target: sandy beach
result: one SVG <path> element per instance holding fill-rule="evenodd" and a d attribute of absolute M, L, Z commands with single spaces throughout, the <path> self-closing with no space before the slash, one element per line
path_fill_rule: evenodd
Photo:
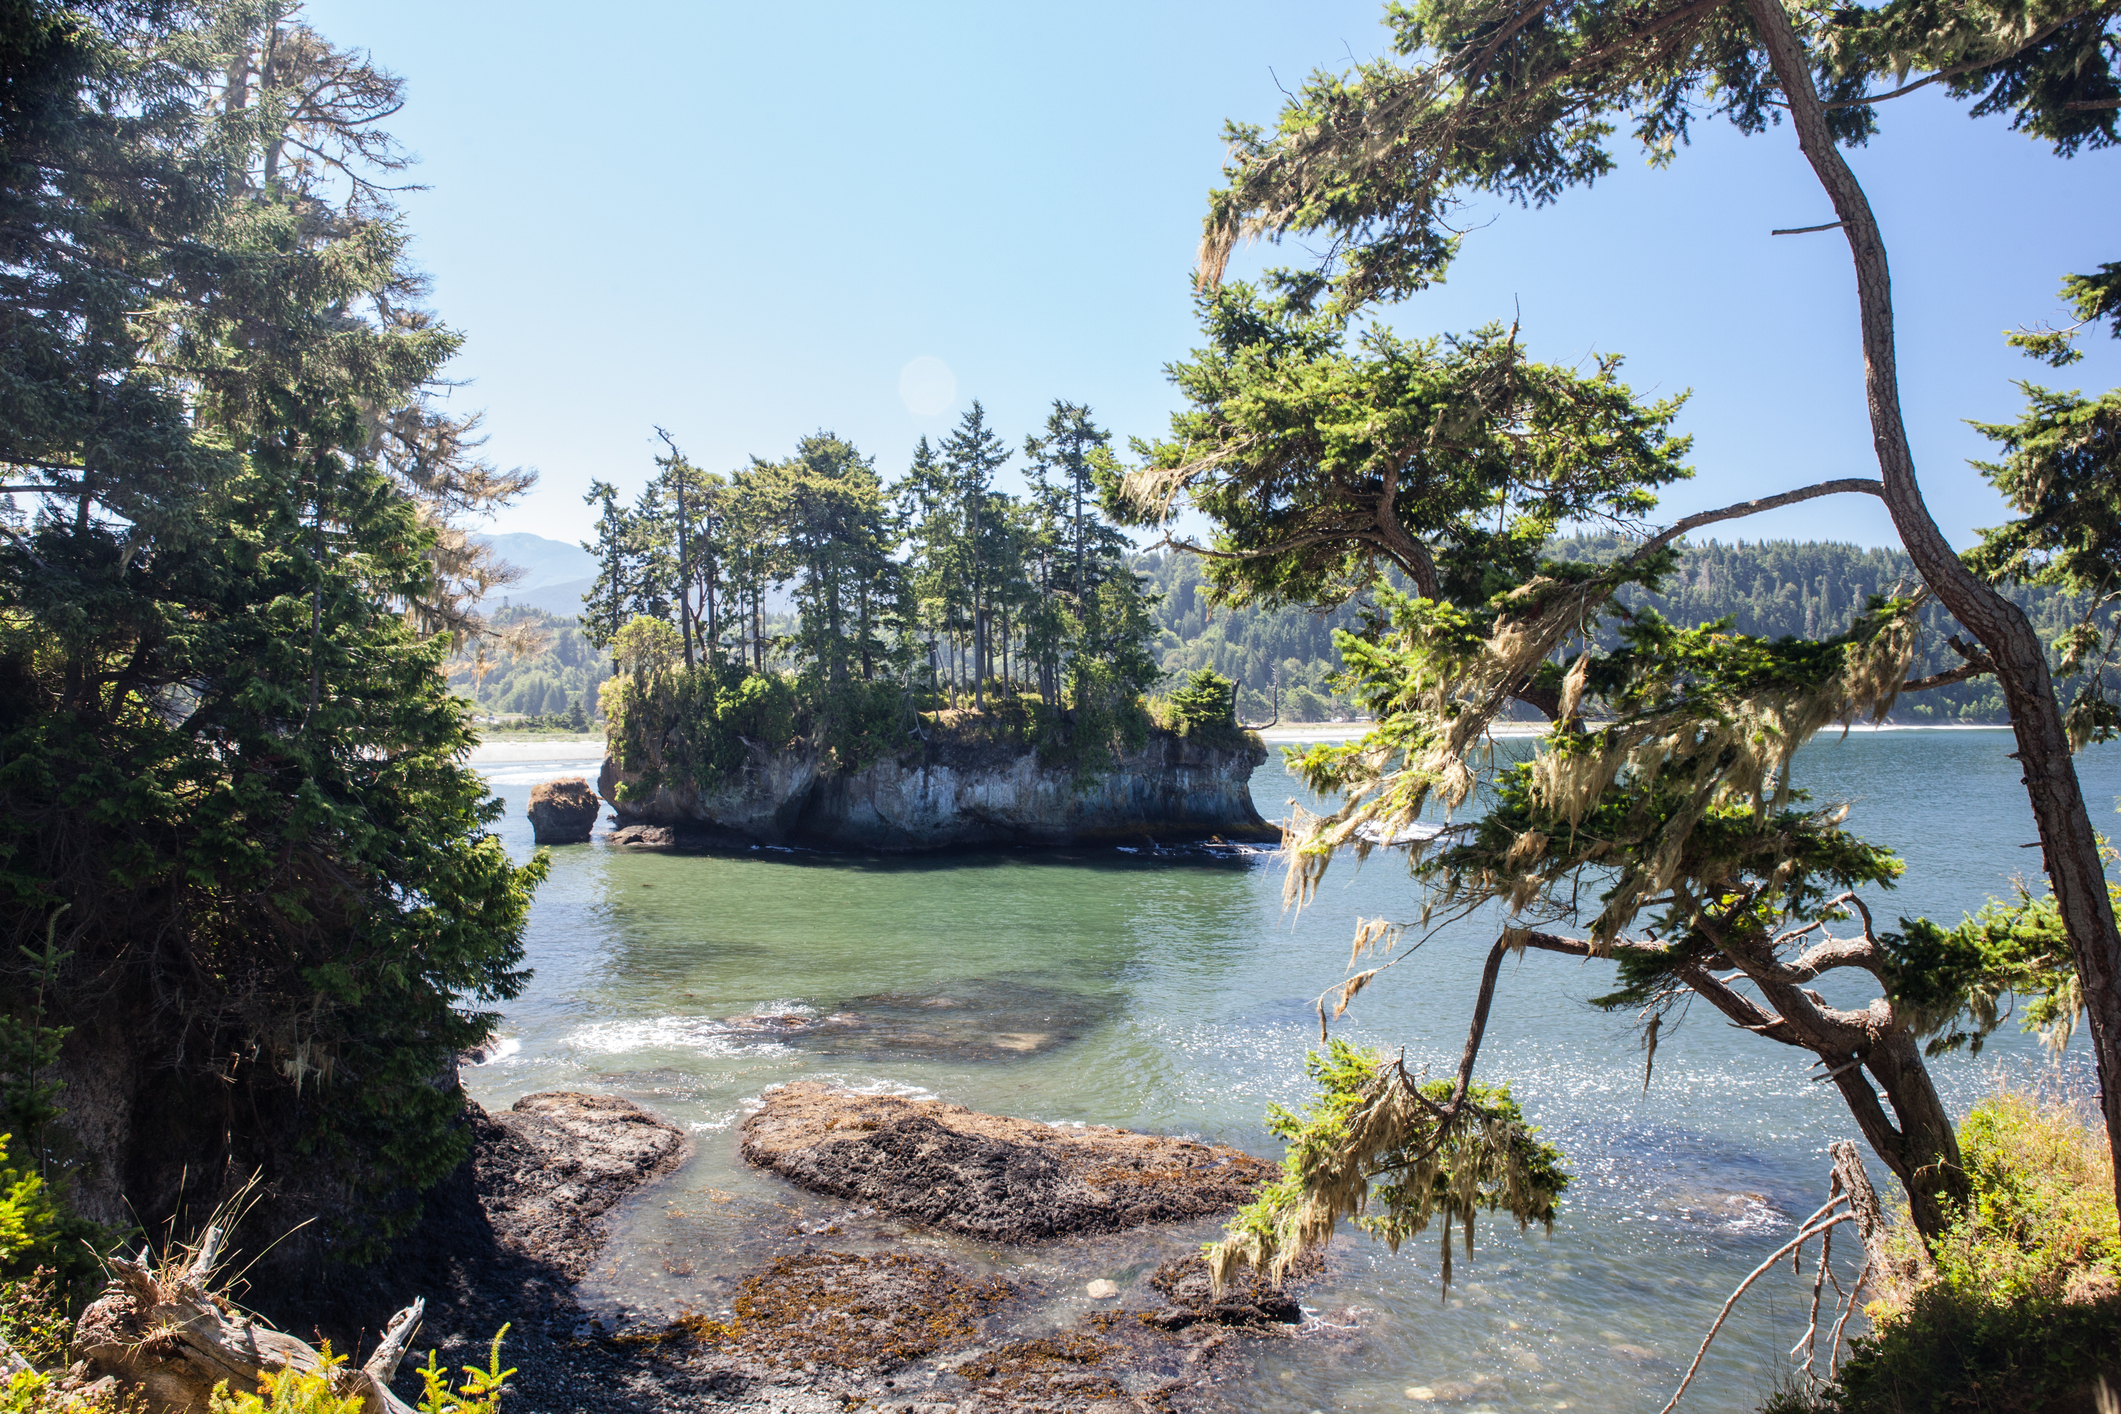
<path fill-rule="evenodd" d="M 473 766 L 550 761 L 572 761 L 602 754 L 605 742 L 602 734 L 587 734 L 578 736 L 484 740 L 465 758 Z"/>

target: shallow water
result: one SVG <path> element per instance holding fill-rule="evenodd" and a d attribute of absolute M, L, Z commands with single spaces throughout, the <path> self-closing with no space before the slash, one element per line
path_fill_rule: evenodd
<path fill-rule="evenodd" d="M 747 1168 L 736 1156 L 736 1125 L 763 1088 L 798 1077 L 935 1095 L 987 1111 L 1207 1137 L 1278 1158 L 1262 1110 L 1303 1100 L 1302 1055 L 1318 1038 L 1312 997 L 1340 976 L 1354 917 L 1411 914 L 1415 894 L 1395 861 L 1336 865 L 1310 910 L 1284 914 L 1278 859 L 1244 853 L 1083 851 L 893 860 L 758 849 L 733 856 L 630 853 L 593 845 L 559 849 L 529 924 L 530 990 L 508 1008 L 497 1059 L 465 1072 L 470 1093 L 492 1108 L 530 1091 L 562 1087 L 626 1095 L 692 1131 L 697 1152 L 681 1172 L 630 1208 L 584 1295 L 611 1318 L 723 1307 L 736 1275 L 801 1234 L 838 1250 L 905 1242 L 980 1269 L 1005 1271 L 1036 1294 L 1029 1322 L 1073 1319 L 1091 1277 L 1141 1284 L 1156 1264 L 1213 1234 L 1211 1226 L 1010 1251 L 900 1230 Z M 1531 954 L 1506 970 L 1480 1069 L 1504 1079 L 1578 1174 L 1552 1235 L 1487 1224 L 1443 1300 L 1432 1239 L 1392 1254 L 1360 1237 L 1337 1239 L 1326 1278 L 1302 1294 L 1314 1318 L 1294 1339 L 1260 1343 L 1252 1376 L 1228 1392 L 1240 1407 L 1268 1409 L 1640 1410 L 1664 1403 L 1729 1289 L 1824 1198 L 1827 1143 L 1856 1133 L 1837 1096 L 1806 1080 L 1806 1056 L 1730 1029 L 1704 1007 L 1664 1035 L 1647 1095 L 1636 1036 L 1583 1000 L 1610 988 L 1611 967 Z M 1853 801 L 1852 827 L 1908 859 L 1904 885 L 1871 901 L 1882 927 L 1903 913 L 1954 919 L 2038 863 L 2008 731 L 1865 732 L 1807 748 L 1798 775 L 1819 797 Z M 1438 1075 L 1453 1068 L 1492 925 L 1469 921 L 1441 934 L 1357 1001 L 1343 1034 L 1396 1048 Z M 1687 1401 L 1695 1411 L 1757 1409 L 1801 1328 L 1807 1291 L 1785 1273 L 1758 1283 L 1726 1327 Z M 2006 1070 L 2041 1066 L 2037 1045 L 2007 1030 L 1981 1058 L 1937 1061 L 1938 1082 L 1961 1110 Z M 527 796 L 535 781 L 597 770 L 590 761 L 491 767 L 511 847 L 528 853 Z M 2121 747 L 2079 760 L 2097 821 L 2121 793 Z M 1278 819 L 1297 787 L 1276 757 L 1252 781 L 1263 814 Z M 2064 1063 L 2064 1084 L 2091 1083 L 2081 1040 Z"/>

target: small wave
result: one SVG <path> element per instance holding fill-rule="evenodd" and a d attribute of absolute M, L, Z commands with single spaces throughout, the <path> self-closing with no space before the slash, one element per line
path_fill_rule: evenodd
<path fill-rule="evenodd" d="M 1704 1226 L 1717 1233 L 1738 1234 L 1775 1230 L 1789 1225 L 1790 1218 L 1762 1194 L 1734 1192 L 1709 1198 L 1695 1197 L 1690 1201 L 1682 1199 L 1676 1215 L 1679 1221 Z"/>
<path fill-rule="evenodd" d="M 490 1065 L 505 1062 L 519 1055 L 522 1050 L 522 1042 L 516 1038 L 497 1038 L 463 1054 L 464 1063 L 475 1065 Z"/>
<path fill-rule="evenodd" d="M 738 1033 L 726 1022 L 713 1018 L 680 1016 L 605 1022 L 587 1027 L 564 1038 L 565 1044 L 596 1054 L 616 1055 L 648 1050 L 688 1050 L 702 1055 L 777 1054 L 791 1049 L 777 1042 L 755 1040 L 755 1032 Z"/>
<path fill-rule="evenodd" d="M 709 1120 L 698 1120 L 690 1122 L 687 1127 L 689 1131 L 696 1133 L 718 1132 L 730 1128 L 739 1117 L 735 1111 Z"/>

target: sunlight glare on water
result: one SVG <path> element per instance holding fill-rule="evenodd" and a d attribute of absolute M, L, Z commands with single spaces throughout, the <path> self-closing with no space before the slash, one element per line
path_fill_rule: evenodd
<path fill-rule="evenodd" d="M 508 1007 L 493 1061 L 464 1071 L 473 1098 L 494 1109 L 537 1089 L 581 1089 L 631 1098 L 691 1132 L 696 1150 L 684 1169 L 630 1207 L 584 1293 L 594 1308 L 643 1316 L 724 1306 L 736 1276 L 803 1238 L 841 1248 L 903 1243 L 1010 1276 L 1035 1292 L 1029 1323 L 1073 1320 L 1084 1280 L 1111 1276 L 1138 1307 L 1155 1264 L 1213 1235 L 1213 1224 L 1016 1251 L 891 1227 L 750 1169 L 738 1158 L 736 1126 L 764 1088 L 806 1078 L 933 1096 L 998 1113 L 1206 1137 L 1278 1159 L 1264 1106 L 1303 1100 L 1302 1056 L 1318 1040 L 1313 998 L 1341 975 L 1356 916 L 1412 916 L 1416 893 L 1394 858 L 1336 865 L 1308 911 L 1284 913 L 1278 858 L 1089 850 L 888 859 L 771 850 L 668 856 L 588 845 L 559 848 L 529 924 L 530 989 Z M 1639 1410 L 1662 1405 L 1730 1288 L 1825 1197 L 1826 1144 L 1856 1133 L 1837 1095 L 1807 1081 L 1807 1056 L 1732 1030 L 1703 1006 L 1664 1035 L 1647 1095 L 1636 1034 L 1584 1002 L 1610 988 L 1611 967 L 1533 954 L 1507 966 L 1479 1073 L 1504 1080 L 1578 1176 L 1552 1235 L 1486 1224 L 1445 1299 L 1428 1237 L 1395 1255 L 1359 1236 L 1337 1239 L 1326 1278 L 1300 1294 L 1313 1318 L 1296 1338 L 1258 1343 L 1254 1374 L 1227 1393 L 1240 1408 L 1306 1409 Z M 2038 865 L 2032 823 L 2005 730 L 1929 730 L 1824 738 L 1799 756 L 1799 784 L 1854 805 L 1851 828 L 1909 861 L 1902 887 L 1870 900 L 1883 928 L 1903 913 L 1952 920 Z M 1444 931 L 1357 1001 L 1341 1034 L 1394 1049 L 1437 1076 L 1453 1069 L 1493 921 L 1469 920 Z M 1701 1412 L 1757 1409 L 1801 1328 L 1808 1291 L 1788 1275 L 1756 1285 L 1721 1337 L 1687 1403 Z M 2007 1026 L 1981 1058 L 1935 1061 L 1939 1085 L 1960 1112 L 2006 1072 L 2040 1065 L 2037 1046 Z M 597 771 L 590 761 L 492 767 L 511 849 L 530 851 L 525 805 L 535 781 Z M 2095 748 L 2078 765 L 2098 824 L 2121 792 L 2121 749 Z M 1254 797 L 1271 820 L 1300 792 L 1275 755 L 1253 779 Z M 2064 1064 L 2068 1084 L 2090 1085 L 2081 1040 Z"/>

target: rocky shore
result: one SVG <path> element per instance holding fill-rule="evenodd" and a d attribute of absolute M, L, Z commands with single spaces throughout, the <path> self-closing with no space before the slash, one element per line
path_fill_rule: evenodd
<path fill-rule="evenodd" d="M 797 1082 L 777 1088 L 742 1126 L 742 1155 L 805 1188 L 878 1208 L 928 1226 L 1013 1245 L 1033 1243 L 1070 1233 L 1105 1232 L 1226 1213 L 1248 1200 L 1258 1186 L 1278 1173 L 1274 1166 L 1233 1148 L 1102 1127 L 1078 1129 L 974 1112 L 960 1105 Z"/>
<path fill-rule="evenodd" d="M 412 1344 L 417 1358 L 438 1347 L 444 1364 L 482 1363 L 493 1332 L 508 1324 L 502 1362 L 517 1369 L 506 1405 L 511 1414 L 594 1414 L 675 1409 L 841 1414 L 852 1408 L 919 1414 L 1014 1410 L 1116 1414 L 1221 1408 L 1217 1385 L 1241 1372 L 1246 1340 L 1285 1338 L 1302 1316 L 1290 1294 L 1254 1281 L 1213 1296 L 1198 1256 L 1180 1256 L 1122 1287 L 1102 1280 L 1056 1292 L 1041 1265 L 979 1272 L 840 1221 L 789 1225 L 784 1249 L 736 1281 L 726 1307 L 612 1330 L 588 1318 L 574 1291 L 605 1243 L 616 1209 L 682 1164 L 689 1142 L 672 1126 L 622 1098 L 551 1092 L 526 1096 L 505 1112 L 468 1108 L 475 1153 L 430 1199 L 428 1217 L 378 1265 L 313 1284 L 252 1291 L 244 1299 L 289 1331 L 361 1358 L 393 1311 L 415 1295 L 427 1298 L 426 1328 Z M 1019 1249 L 1080 1240 L 1221 1214 L 1246 1198 L 1274 1167 L 1228 1147 L 1112 1129 L 1044 1125 L 935 1102 L 859 1094 L 805 1082 L 771 1092 L 741 1134 L 744 1156 L 807 1190 L 856 1204 L 845 1215 L 888 1213 L 917 1229 L 955 1230 Z M 402 1397 L 414 1393 L 413 1359 L 394 1384 Z"/>

